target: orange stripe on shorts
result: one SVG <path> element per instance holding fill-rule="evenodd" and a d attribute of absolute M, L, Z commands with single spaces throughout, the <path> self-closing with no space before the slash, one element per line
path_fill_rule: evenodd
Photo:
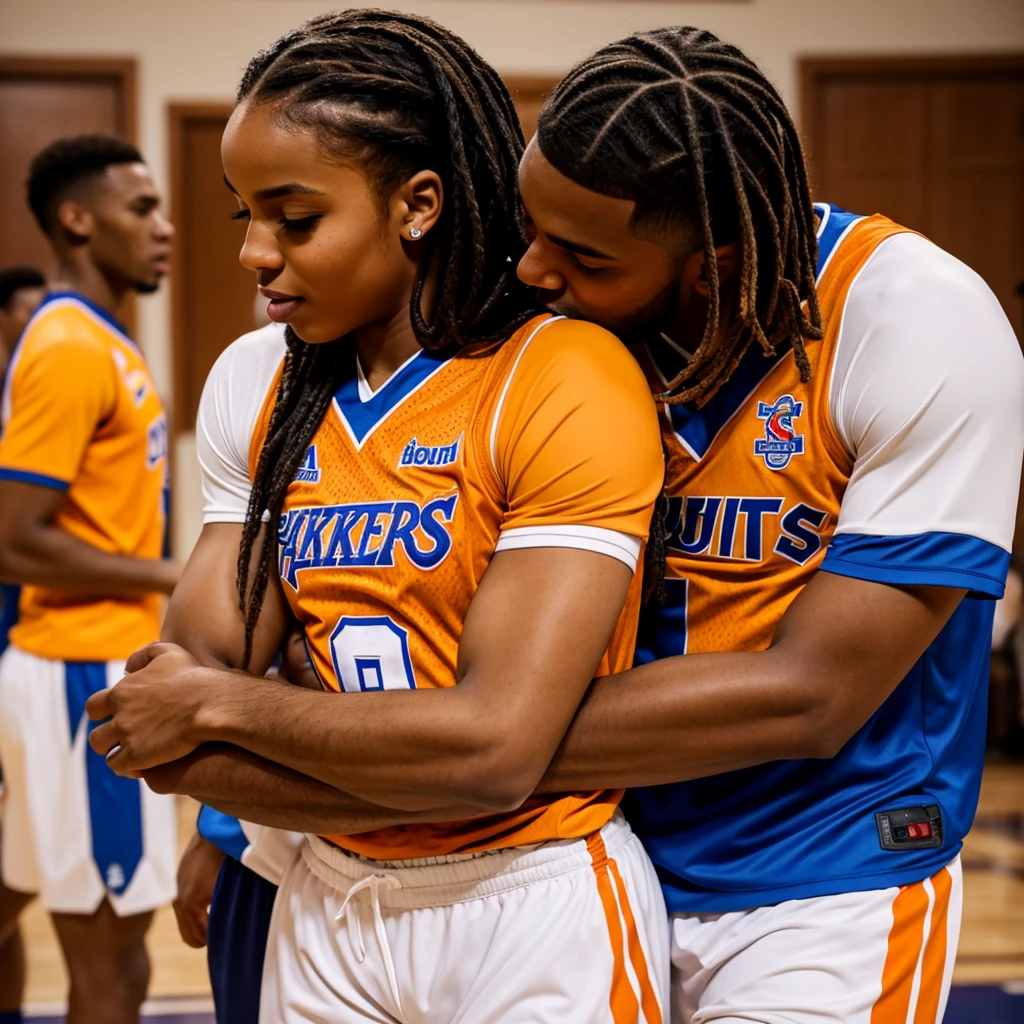
<path fill-rule="evenodd" d="M 625 967 L 625 947 L 618 907 L 608 869 L 609 862 L 605 846 L 599 831 L 588 836 L 587 847 L 592 859 L 599 894 L 604 911 L 613 954 L 613 974 L 610 996 L 610 1008 L 614 1024 L 637 1024 L 639 1017 L 639 1003 L 634 992 Z"/>
<path fill-rule="evenodd" d="M 872 1010 L 870 1024 L 907 1024 L 914 977 L 922 946 L 924 924 L 928 908 L 929 899 L 923 883 L 919 882 L 901 888 L 893 903 L 893 923 L 889 934 L 887 953 L 882 976 L 882 993 Z"/>
<path fill-rule="evenodd" d="M 935 894 L 931 918 L 931 927 L 923 959 L 919 997 L 913 1024 L 937 1024 L 939 1002 L 947 954 L 948 912 L 952 887 L 952 877 L 948 869 L 944 868 L 931 878 Z"/>
<path fill-rule="evenodd" d="M 608 863 L 618 889 L 620 903 L 627 926 L 628 946 L 631 961 L 640 986 L 641 1005 L 648 1024 L 661 1024 L 661 1011 L 650 978 L 647 963 L 629 901 L 627 892 L 616 862 L 612 858 Z"/>

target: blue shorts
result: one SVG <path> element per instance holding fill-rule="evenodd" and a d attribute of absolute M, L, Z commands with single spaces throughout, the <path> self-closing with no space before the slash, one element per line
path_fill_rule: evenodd
<path fill-rule="evenodd" d="M 229 856 L 225 856 L 213 895 L 208 924 L 208 963 L 214 999 L 217 1024 L 257 1024 L 259 1016 L 260 992 L 268 934 L 277 887 Z"/>

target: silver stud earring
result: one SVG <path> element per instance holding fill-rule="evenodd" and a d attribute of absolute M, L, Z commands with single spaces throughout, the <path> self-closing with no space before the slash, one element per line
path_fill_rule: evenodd
<path fill-rule="evenodd" d="M 410 237 L 415 240 L 420 238 L 423 234 L 422 230 L 417 227 L 410 228 Z"/>

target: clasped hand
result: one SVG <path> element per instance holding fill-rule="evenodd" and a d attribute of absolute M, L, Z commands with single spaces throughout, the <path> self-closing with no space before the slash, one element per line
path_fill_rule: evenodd
<path fill-rule="evenodd" d="M 119 775 L 137 778 L 147 769 L 176 760 L 192 752 L 203 740 L 198 724 L 198 716 L 210 691 L 210 672 L 181 647 L 170 643 L 154 643 L 132 655 L 126 665 L 126 676 L 113 687 L 93 694 L 85 704 L 89 719 L 101 723 L 92 730 L 88 739 L 94 751 L 106 757 L 107 764 Z"/>

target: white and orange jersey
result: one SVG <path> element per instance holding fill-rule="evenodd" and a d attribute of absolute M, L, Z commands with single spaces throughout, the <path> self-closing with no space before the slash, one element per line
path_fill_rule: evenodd
<path fill-rule="evenodd" d="M 721 389 L 700 409 L 678 404 L 661 408 L 668 461 L 667 601 L 638 645 L 640 661 L 686 654 L 757 651 L 770 647 L 784 613 L 818 571 L 896 587 L 942 586 L 970 593 L 908 675 L 834 759 L 783 761 L 629 794 L 627 814 L 660 872 L 670 912 L 729 912 L 811 897 L 915 883 L 932 876 L 955 857 L 974 814 L 981 775 L 993 600 L 1001 596 L 1009 564 L 1024 435 L 1024 363 L 1015 336 L 997 300 L 978 275 L 926 239 L 882 216 L 858 216 L 822 203 L 819 213 L 817 286 L 825 337 L 806 343 L 812 378 L 804 383 L 789 350 L 766 357 L 756 344 Z M 657 364 L 667 353 L 653 348 L 645 357 L 655 389 L 665 388 Z"/>
<path fill-rule="evenodd" d="M 164 411 L 141 352 L 111 315 L 73 292 L 50 293 L 26 327 L 14 351 L 4 384 L 0 444 L 0 478 L 45 486 L 68 494 L 54 521 L 60 529 L 105 552 L 144 558 L 159 558 L 164 544 L 167 428 Z M 106 661 L 122 659 L 158 638 L 161 601 L 159 593 L 108 597 L 28 585 L 22 588 L 18 621 L 9 634 L 14 645 L 39 657 L 72 661 Z"/>
<path fill-rule="evenodd" d="M 642 371 L 617 339 L 594 325 L 545 316 L 534 319 L 503 344 L 444 356 L 420 350 L 373 393 L 358 370 L 338 391 L 286 496 L 279 529 L 279 571 L 287 598 L 304 627 L 314 666 L 326 687 L 345 693 L 454 686 L 462 623 L 493 553 L 519 547 L 571 547 L 599 551 L 633 568 L 634 581 L 599 673 L 622 671 L 632 663 L 640 595 L 638 562 L 664 472 L 657 418 Z M 211 371 L 199 412 L 198 443 L 207 499 L 205 522 L 243 522 L 255 468 L 275 399 L 284 346 L 281 329 L 270 327 L 238 340 Z M 589 835 L 605 825 L 619 800 L 619 791 L 532 798 L 519 810 L 466 822 L 387 829 L 362 835 L 331 837 L 341 847 L 375 859 L 394 860 L 500 848 Z"/>

